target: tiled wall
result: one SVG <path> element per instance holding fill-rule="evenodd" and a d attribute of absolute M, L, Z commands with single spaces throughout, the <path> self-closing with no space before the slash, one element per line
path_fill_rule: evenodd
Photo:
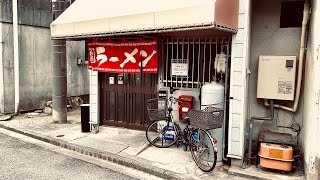
<path fill-rule="evenodd" d="M 90 78 L 90 122 L 92 123 L 99 124 L 99 90 L 98 73 L 97 71 L 93 71 L 89 70 Z"/>
<path fill-rule="evenodd" d="M 250 0 L 240 0 L 239 9 L 239 19 L 238 30 L 237 34 L 233 35 L 232 40 L 231 69 L 230 92 L 230 97 L 234 97 L 230 102 L 230 113 L 228 144 L 229 145 L 228 152 L 228 157 L 236 158 L 241 159 L 243 155 L 244 149 L 244 138 L 246 118 L 246 106 L 247 78 L 246 79 L 247 72 L 246 70 L 248 66 L 249 56 L 248 50 L 250 39 L 250 26 L 249 22 L 250 20 L 249 16 L 250 12 Z"/>

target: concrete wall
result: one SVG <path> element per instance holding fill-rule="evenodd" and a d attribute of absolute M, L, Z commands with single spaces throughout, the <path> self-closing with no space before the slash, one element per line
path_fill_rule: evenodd
<path fill-rule="evenodd" d="M 49 27 L 50 24 L 52 20 L 51 11 L 51 6 L 50 1 L 46 0 L 18 0 L 18 8 L 19 24 L 32 26 L 45 27 Z M 12 0 L 1 0 L 0 3 L 0 21 L 3 22 L 12 23 Z"/>
<path fill-rule="evenodd" d="M 67 76 L 68 96 L 77 96 L 87 94 L 89 94 L 89 74 L 88 70 L 87 65 L 77 65 L 77 58 L 85 59 L 85 42 L 83 41 L 67 41 Z"/>
<path fill-rule="evenodd" d="M 34 0 L 30 1 L 24 0 L 19 0 L 19 25 L 20 65 L 20 107 L 22 111 L 26 111 L 41 108 L 45 101 L 51 100 L 52 96 L 52 60 L 53 62 L 51 39 L 49 25 L 51 21 L 50 2 L 43 0 Z M 0 113 L 12 113 L 14 110 L 14 73 L 13 51 L 12 16 L 12 6 L 11 1 L 0 1 L 0 7 L 1 11 L 0 22 L 1 33 L 0 37 L 2 37 L 0 49 L 0 95 Z M 77 42 L 67 42 L 68 87 L 68 96 L 73 96 L 89 94 L 89 77 L 86 65 L 77 65 L 77 58 L 85 59 L 85 46 L 83 41 Z"/>
<path fill-rule="evenodd" d="M 24 111 L 41 108 L 44 103 L 52 98 L 52 49 L 49 28 L 26 26 L 20 25 L 19 29 L 20 59 L 20 106 L 22 111 Z M 89 88 L 88 84 L 89 80 L 87 66 L 77 65 L 77 58 L 85 59 L 85 51 L 84 42 L 78 41 L 80 42 L 67 42 L 68 87 L 68 96 L 75 96 L 89 94 Z M 14 98 L 13 49 L 12 24 L 3 23 L 2 26 L 2 36 L 5 36 L 2 45 L 3 49 L 2 53 L 3 75 L 3 93 L 2 100 L 3 108 L 2 113 L 9 113 L 14 111 Z"/>
<path fill-rule="evenodd" d="M 260 55 L 273 55 L 280 56 L 293 55 L 298 57 L 299 51 L 301 32 L 301 28 L 280 28 L 280 18 L 281 2 L 285 2 L 278 0 L 271 0 L 267 1 L 263 0 L 252 0 L 252 28 L 251 26 L 252 33 L 251 43 L 250 50 L 251 48 L 250 69 L 251 73 L 250 77 L 249 94 L 249 105 L 248 103 L 249 111 L 248 118 L 254 116 L 258 117 L 265 116 L 269 110 L 263 105 L 263 101 L 256 98 L 257 92 L 258 59 Z M 278 126 L 289 126 L 293 123 L 298 123 L 302 128 L 302 117 L 304 105 L 303 101 L 304 93 L 302 92 L 299 104 L 298 111 L 294 113 L 278 109 L 275 110 L 275 120 L 272 122 L 267 122 L 257 121 L 254 125 L 254 139 L 256 139 L 259 132 L 262 128 L 268 129 L 272 131 L 275 131 L 291 133 L 295 136 L 297 134 L 289 129 L 282 128 L 278 128 Z M 292 102 L 287 105 L 291 106 Z"/>
<path fill-rule="evenodd" d="M 319 80 L 320 72 L 320 35 L 319 31 L 320 27 L 320 2 L 316 0 L 312 1 L 312 14 L 310 22 L 310 26 L 308 47 L 306 63 L 305 72 L 305 86 L 304 115 L 303 113 L 304 121 L 304 131 L 303 136 L 305 173 L 308 179 L 317 180 L 315 179 L 320 179 L 320 145 L 319 141 L 320 133 L 320 120 L 319 122 L 320 114 L 320 107 L 319 103 L 320 99 L 320 84 Z"/>

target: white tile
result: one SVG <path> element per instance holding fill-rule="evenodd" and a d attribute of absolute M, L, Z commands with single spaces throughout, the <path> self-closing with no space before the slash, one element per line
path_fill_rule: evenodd
<path fill-rule="evenodd" d="M 241 115 L 237 114 L 232 114 L 232 128 L 240 128 L 240 122 L 242 118 L 241 119 Z"/>
<path fill-rule="evenodd" d="M 90 96 L 90 103 L 93 104 L 97 104 L 97 97 L 98 96 L 94 95 L 95 98 L 92 98 L 92 96 Z"/>
<path fill-rule="evenodd" d="M 91 76 L 96 77 L 98 76 L 98 71 L 91 71 Z"/>
<path fill-rule="evenodd" d="M 90 104 L 98 104 L 96 102 L 92 101 L 91 100 L 96 99 L 97 99 L 98 96 L 94 94 L 92 94 L 90 95 Z"/>
<path fill-rule="evenodd" d="M 238 19 L 238 28 L 245 28 L 245 14 L 239 14 Z"/>
<path fill-rule="evenodd" d="M 234 58 L 233 61 L 233 65 L 232 63 L 233 67 L 232 66 L 233 69 L 231 70 L 241 72 L 243 70 L 244 62 L 245 64 L 244 59 L 245 58 Z"/>
<path fill-rule="evenodd" d="M 232 128 L 231 133 L 231 141 L 234 142 L 240 142 L 240 129 L 238 128 Z"/>
<path fill-rule="evenodd" d="M 240 0 L 239 3 L 239 13 L 245 13 L 245 10 L 246 0 Z"/>
<path fill-rule="evenodd" d="M 98 122 L 98 118 L 97 113 L 93 112 L 91 113 L 90 114 L 90 121 L 93 122 Z"/>
<path fill-rule="evenodd" d="M 235 37 L 235 43 L 244 43 L 244 29 L 238 29 L 237 33 Z"/>
<path fill-rule="evenodd" d="M 97 76 L 92 76 L 91 83 L 91 85 L 97 85 L 98 84 L 98 80 Z"/>
<path fill-rule="evenodd" d="M 242 115 L 243 114 L 242 109 L 242 101 L 234 100 L 233 101 L 232 105 L 233 107 L 232 108 L 233 112 L 231 113 L 235 114 L 239 114 Z"/>
<path fill-rule="evenodd" d="M 233 82 L 233 86 L 243 86 L 243 81 L 242 72 L 233 72 L 233 76 L 231 77 L 233 77 L 232 82 Z"/>
<path fill-rule="evenodd" d="M 93 113 L 97 113 L 98 111 L 97 112 L 98 107 L 97 109 L 97 104 L 91 104 L 90 108 L 91 108 L 90 112 Z"/>
<path fill-rule="evenodd" d="M 240 142 L 236 142 L 232 141 L 231 144 L 231 154 L 237 156 L 241 156 L 240 152 L 240 148 L 241 148 Z"/>
<path fill-rule="evenodd" d="M 243 94 L 243 87 L 238 86 L 234 86 L 233 89 L 233 98 L 236 100 L 243 100 L 244 99 Z"/>
<path fill-rule="evenodd" d="M 93 84 L 91 86 L 91 92 L 89 93 L 94 94 L 96 95 L 98 91 L 98 89 L 97 85 Z"/>
<path fill-rule="evenodd" d="M 244 44 L 234 44 L 234 52 L 233 50 L 234 56 L 235 58 L 239 58 L 243 57 L 244 51 Z"/>

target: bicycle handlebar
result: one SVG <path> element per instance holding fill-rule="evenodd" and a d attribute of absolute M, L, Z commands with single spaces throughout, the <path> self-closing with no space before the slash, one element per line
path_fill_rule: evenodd
<path fill-rule="evenodd" d="M 183 101 L 179 100 L 179 99 L 172 96 L 170 96 L 168 100 L 175 104 L 175 103 L 179 102 L 180 103 L 185 103 Z"/>

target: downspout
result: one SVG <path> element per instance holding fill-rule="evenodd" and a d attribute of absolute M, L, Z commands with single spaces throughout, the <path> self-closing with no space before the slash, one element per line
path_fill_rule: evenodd
<path fill-rule="evenodd" d="M 53 103 L 53 109 L 52 114 L 54 122 L 63 123 L 67 123 L 67 73 L 66 50 L 66 42 L 65 38 L 60 40 L 52 40 L 53 48 L 53 68 L 52 66 L 53 80 L 52 89 L 53 93 L 52 97 Z M 52 17 L 54 21 L 57 18 L 62 14 L 65 9 L 65 0 L 52 0 Z"/>
<path fill-rule="evenodd" d="M 19 72 L 19 40 L 18 19 L 18 0 L 12 0 L 12 2 L 13 8 L 12 6 L 13 12 L 13 38 L 14 44 L 13 48 L 14 52 L 14 86 L 15 92 L 14 90 L 15 100 L 15 114 L 16 116 L 19 112 L 20 93 L 20 89 L 19 83 L 20 85 Z"/>
<path fill-rule="evenodd" d="M 0 21 L 0 114 L 3 113 L 4 113 L 4 84 L 3 79 L 4 81 L 3 77 L 4 73 L 3 75 L 3 45 L 4 41 L 3 43 L 2 30 L 2 24 Z"/>
<path fill-rule="evenodd" d="M 297 83 L 296 90 L 293 107 L 289 107 L 278 104 L 274 104 L 274 107 L 283 109 L 288 111 L 295 112 L 297 111 L 299 101 L 300 97 L 301 89 L 302 78 L 303 70 L 303 66 L 305 59 L 306 47 L 307 27 L 310 17 L 310 5 L 309 0 L 305 0 L 303 15 L 302 27 L 301 36 L 300 47 L 299 58 L 298 77 Z M 270 106 L 270 105 L 266 99 L 264 102 L 265 106 Z"/>

